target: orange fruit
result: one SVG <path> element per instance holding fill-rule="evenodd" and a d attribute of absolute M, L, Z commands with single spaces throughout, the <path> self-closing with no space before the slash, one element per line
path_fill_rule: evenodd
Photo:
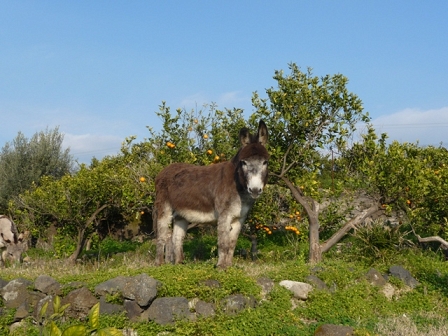
<path fill-rule="evenodd" d="M 210 148 L 208 151 L 207 149 L 207 154 L 211 155 L 213 152 Z"/>
<path fill-rule="evenodd" d="M 145 182 L 146 181 L 145 177 L 142 176 L 139 178 L 140 182 Z"/>
<path fill-rule="evenodd" d="M 204 134 L 203 137 L 204 139 L 208 139 L 208 135 L 206 134 Z"/>

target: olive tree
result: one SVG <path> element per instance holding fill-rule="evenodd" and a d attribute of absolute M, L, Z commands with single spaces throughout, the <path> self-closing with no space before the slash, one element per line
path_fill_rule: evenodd
<path fill-rule="evenodd" d="M 297 202 L 301 204 L 307 215 L 309 224 L 309 263 L 316 263 L 320 261 L 323 253 L 327 251 L 345 235 L 354 223 L 361 221 L 364 217 L 376 210 L 374 206 L 346 224 L 329 239 L 325 242 L 321 243 L 319 239 L 319 201 L 328 191 L 320 188 L 317 181 L 322 168 L 322 159 L 330 147 L 342 151 L 346 146 L 348 140 L 355 130 L 358 122 L 369 122 L 368 114 L 363 112 L 362 101 L 353 93 L 349 92 L 347 87 L 348 79 L 341 74 L 329 75 L 320 78 L 313 75 L 310 68 L 304 73 L 295 63 L 289 64 L 290 74 L 285 75 L 283 71 L 276 71 L 274 77 L 277 82 L 277 88 L 272 87 L 266 90 L 267 98 L 262 99 L 256 91 L 253 96 L 252 102 L 256 110 L 250 118 L 254 125 L 259 118 L 266 118 L 270 133 L 270 169 L 273 179 L 271 183 L 280 183 L 288 188 Z"/>
<path fill-rule="evenodd" d="M 69 149 L 64 149 L 62 145 L 64 136 L 60 133 L 58 127 L 35 133 L 30 139 L 26 138 L 23 133 L 19 132 L 15 139 L 11 142 L 7 142 L 1 150 L 0 155 L 0 209 L 6 209 L 8 200 L 29 188 L 33 183 L 38 184 L 42 176 L 50 176 L 58 178 L 73 170 L 73 159 L 70 153 Z"/>

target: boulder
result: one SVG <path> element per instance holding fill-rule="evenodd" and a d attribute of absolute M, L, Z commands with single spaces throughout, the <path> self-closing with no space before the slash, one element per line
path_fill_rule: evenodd
<path fill-rule="evenodd" d="M 67 316 L 78 319 L 82 319 L 87 317 L 91 309 L 99 300 L 92 294 L 88 288 L 82 287 L 71 292 L 66 295 L 61 301 L 61 305 L 70 304 L 66 311 Z"/>
<path fill-rule="evenodd" d="M 256 306 L 256 302 L 255 298 L 251 296 L 249 297 L 244 296 L 241 294 L 235 294 L 227 297 L 222 300 L 221 303 L 222 306 L 224 311 L 228 314 L 235 314 L 245 309 L 250 308 L 255 308 Z"/>
<path fill-rule="evenodd" d="M 386 280 L 381 273 L 377 270 L 373 268 L 371 268 L 367 273 L 365 277 L 366 277 L 366 279 L 371 285 L 379 287 L 383 287 L 387 282 Z"/>
<path fill-rule="evenodd" d="M 284 280 L 279 283 L 280 286 L 284 287 L 292 292 L 296 298 L 303 300 L 307 300 L 308 299 L 308 295 L 313 289 L 313 288 L 310 284 L 302 282 L 292 281 L 288 280 Z"/>
<path fill-rule="evenodd" d="M 352 327 L 329 324 L 325 324 L 320 326 L 315 330 L 314 336 L 349 336 L 354 335 L 354 330 Z"/>
<path fill-rule="evenodd" d="M 419 282 L 412 276 L 410 272 L 401 266 L 395 265 L 390 267 L 389 271 L 390 275 L 394 276 L 400 279 L 408 286 L 413 289 L 419 285 Z"/>
<path fill-rule="evenodd" d="M 177 320 L 184 320 L 182 319 L 190 320 L 194 320 L 194 315 L 190 312 L 189 307 L 188 300 L 183 297 L 163 297 L 161 298 L 156 298 L 149 307 L 144 314 L 150 320 L 162 325 L 173 324 Z"/>
<path fill-rule="evenodd" d="M 62 292 L 60 283 L 58 282 L 53 278 L 49 276 L 45 275 L 41 275 L 36 278 L 36 279 L 34 283 L 35 289 L 45 294 L 56 295 L 61 295 Z"/>
<path fill-rule="evenodd" d="M 32 282 L 28 280 L 22 278 L 18 278 L 9 282 L 0 290 L 0 294 L 4 300 L 5 308 L 17 308 L 21 305 L 27 300 L 28 296 L 28 287 L 32 285 Z"/>

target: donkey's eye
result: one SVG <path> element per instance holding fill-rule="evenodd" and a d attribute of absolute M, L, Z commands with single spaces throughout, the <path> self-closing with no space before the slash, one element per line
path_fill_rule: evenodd
<path fill-rule="evenodd" d="M 263 164 L 263 165 L 267 165 L 268 163 L 268 161 L 264 161 Z"/>
<path fill-rule="evenodd" d="M 242 166 L 247 166 L 247 162 L 242 160 L 241 163 Z"/>

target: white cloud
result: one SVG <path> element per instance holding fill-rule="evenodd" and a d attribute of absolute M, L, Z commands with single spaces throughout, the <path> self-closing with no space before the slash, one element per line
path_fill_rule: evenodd
<path fill-rule="evenodd" d="M 211 97 L 207 95 L 203 92 L 199 92 L 195 94 L 186 97 L 181 100 L 179 107 L 184 108 L 187 110 L 194 109 L 202 109 L 205 104 L 216 103 L 219 109 L 230 108 L 228 109 L 237 108 L 241 108 L 246 109 L 251 106 L 251 97 L 244 96 L 244 94 L 240 91 L 233 91 L 231 92 L 226 92 L 221 94 L 217 97 Z"/>
<path fill-rule="evenodd" d="M 441 143 L 448 145 L 448 107 L 442 107 L 444 108 L 423 111 L 418 109 L 407 109 L 388 115 L 381 116 L 372 120 L 374 126 L 377 133 L 387 133 L 390 140 L 396 140 L 402 142 L 419 142 L 420 145 L 433 145 L 437 146 Z"/>
<path fill-rule="evenodd" d="M 92 157 L 95 157 L 99 159 L 107 155 L 114 155 L 119 153 L 123 139 L 117 136 L 105 135 L 94 135 L 90 134 L 76 135 L 65 133 L 63 144 L 65 148 L 69 147 L 71 155 L 81 163 L 90 163 Z"/>
<path fill-rule="evenodd" d="M 237 107 L 235 108 L 242 107 L 241 104 L 246 104 L 251 101 L 250 98 L 246 97 L 239 91 L 234 91 L 232 92 L 228 92 L 221 95 L 218 100 L 219 106 L 230 108 Z"/>

